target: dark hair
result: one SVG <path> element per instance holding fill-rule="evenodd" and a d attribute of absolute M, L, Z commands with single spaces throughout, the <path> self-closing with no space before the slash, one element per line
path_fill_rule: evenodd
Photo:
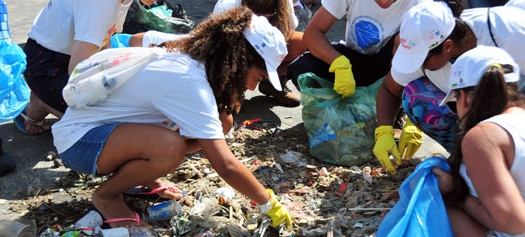
<path fill-rule="evenodd" d="M 229 115 L 233 112 L 237 112 L 244 99 L 244 93 L 246 89 L 246 79 L 249 68 L 254 66 L 261 69 L 266 70 L 264 60 L 250 43 L 246 39 L 243 32 L 250 24 L 253 14 L 249 8 L 243 6 L 239 6 L 217 15 L 211 15 L 190 32 L 188 37 L 184 37 L 178 40 L 166 42 L 165 45 L 169 50 L 176 51 L 187 54 L 194 59 L 204 63 L 207 77 L 215 96 L 219 111 L 226 111 Z"/>
<path fill-rule="evenodd" d="M 520 95 L 517 82 L 510 83 L 506 83 L 504 77 L 504 73 L 509 73 L 516 69 L 509 65 L 501 65 L 501 67 L 496 66 L 492 66 L 487 69 L 476 87 L 471 87 L 460 89 L 472 94 L 472 102 L 469 109 L 458 124 L 455 140 L 455 149 L 451 156 L 448 160 L 451 166 L 451 170 L 454 186 L 454 191 L 444 196 L 447 203 L 456 204 L 462 202 L 466 198 L 469 193 L 464 180 L 459 173 L 459 169 L 463 159 L 461 147 L 461 143 L 463 138 L 466 133 L 480 122 L 496 115 L 501 114 L 506 108 L 517 106 L 523 108 L 525 104 Z"/>
<path fill-rule="evenodd" d="M 435 2 L 443 2 L 447 4 L 447 5 L 451 10 L 455 18 L 459 18 L 462 12 L 465 8 L 461 1 L 455 0 L 438 0 Z"/>
<path fill-rule="evenodd" d="M 287 39 L 293 29 L 291 29 L 292 13 L 291 11 L 292 7 L 290 4 L 289 0 L 242 0 L 242 5 L 247 7 L 251 9 L 256 15 L 263 16 L 267 16 L 269 23 L 279 29 Z"/>

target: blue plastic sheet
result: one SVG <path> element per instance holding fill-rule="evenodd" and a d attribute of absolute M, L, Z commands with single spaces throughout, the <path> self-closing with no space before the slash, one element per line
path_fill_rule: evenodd
<path fill-rule="evenodd" d="M 451 226 L 439 188 L 437 179 L 432 171 L 432 167 L 438 167 L 446 172 L 450 172 L 450 167 L 445 158 L 439 157 L 431 157 L 426 159 L 418 165 L 416 169 L 402 184 L 399 191 L 400 196 L 400 200 L 384 218 L 376 234 L 377 237 L 428 237 L 432 236 L 449 237 L 453 237 Z"/>
<path fill-rule="evenodd" d="M 26 68 L 26 56 L 22 49 L 16 44 L 1 40 L 0 43 L 0 116 L 0 122 L 8 121 L 13 119 L 21 113 L 25 108 L 29 101 L 30 92 L 28 87 L 22 74 Z"/>

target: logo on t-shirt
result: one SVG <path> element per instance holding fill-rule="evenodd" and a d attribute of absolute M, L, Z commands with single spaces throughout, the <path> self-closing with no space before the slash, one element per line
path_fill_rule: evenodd
<path fill-rule="evenodd" d="M 379 44 L 384 37 L 383 34 L 384 30 L 382 24 L 374 18 L 367 16 L 362 16 L 355 18 L 350 30 L 353 30 L 356 44 L 363 49 L 366 49 L 372 46 Z"/>
<path fill-rule="evenodd" d="M 111 37 L 111 36 L 117 32 L 117 28 L 115 24 L 107 31 L 107 33 L 102 42 L 101 48 L 108 44 L 109 44 Z"/>

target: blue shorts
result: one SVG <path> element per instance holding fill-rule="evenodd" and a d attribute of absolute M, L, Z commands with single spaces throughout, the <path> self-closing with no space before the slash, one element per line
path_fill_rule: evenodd
<path fill-rule="evenodd" d="M 456 128 L 459 118 L 456 114 L 452 113 L 447 106 L 440 107 L 439 104 L 446 94 L 437 87 L 426 77 L 422 77 L 411 82 L 404 88 L 402 99 L 402 106 L 405 112 L 412 122 L 427 135 L 440 144 L 450 153 L 453 151 Z"/>
<path fill-rule="evenodd" d="M 97 161 L 108 138 L 111 133 L 119 124 L 107 124 L 92 129 L 87 133 L 71 147 L 67 150 L 59 155 L 64 166 L 80 173 L 91 174 L 96 177 L 97 173 Z"/>

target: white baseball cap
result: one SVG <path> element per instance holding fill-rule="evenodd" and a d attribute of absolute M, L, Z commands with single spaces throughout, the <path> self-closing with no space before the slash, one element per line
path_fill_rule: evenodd
<path fill-rule="evenodd" d="M 519 81 L 520 76 L 519 72 L 519 68 L 517 64 L 505 50 L 496 47 L 480 45 L 464 53 L 459 57 L 457 59 L 452 66 L 449 81 L 449 90 L 445 98 L 441 101 L 440 106 L 444 105 L 449 101 L 453 101 L 453 90 L 475 86 L 476 86 L 487 69 L 493 64 L 506 65 L 511 65 L 513 68 L 513 72 L 504 74 L 506 83 Z"/>
<path fill-rule="evenodd" d="M 267 71 L 269 76 L 269 80 L 275 89 L 282 92 L 282 88 L 277 71 L 277 69 L 288 53 L 285 39 L 281 31 L 269 23 L 266 17 L 253 15 L 251 21 L 250 26 L 244 30 L 244 36 L 248 41 L 265 61 Z"/>
<path fill-rule="evenodd" d="M 399 34 L 400 36 L 400 44 L 395 53 L 393 58 L 392 65 L 394 69 L 402 73 L 412 73 L 421 67 L 425 60 L 429 51 L 444 42 L 454 29 L 455 25 L 455 19 L 451 10 L 444 2 L 425 1 L 413 7 L 406 12 L 402 21 Z"/>

